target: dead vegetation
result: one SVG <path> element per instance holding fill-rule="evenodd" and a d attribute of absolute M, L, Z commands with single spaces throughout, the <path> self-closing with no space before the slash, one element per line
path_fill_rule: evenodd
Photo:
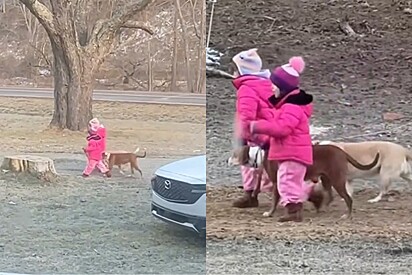
<path fill-rule="evenodd" d="M 123 25 L 115 47 L 108 54 L 100 69 L 93 74 L 93 78 L 98 88 L 109 89 L 115 89 L 186 92 L 204 92 L 204 38 L 204 1 L 194 0 L 155 0 L 146 9 L 132 21 L 128 21 Z M 15 0 L 4 0 L 0 20 L 0 85 L 19 85 L 39 87 L 52 86 L 53 68 L 52 70 L 53 59 L 52 50 L 45 31 L 39 22 L 26 6 Z M 79 1 L 72 2 L 79 7 L 74 18 L 78 34 L 79 44 L 85 43 L 92 35 L 93 28 L 99 20 L 112 18 L 120 8 L 127 6 L 128 1 L 112 0 L 105 2 L 99 0 L 89 1 Z M 150 29 L 154 31 L 152 36 L 143 34 L 135 29 Z M 38 1 L 46 6 L 50 6 L 49 1 Z"/>

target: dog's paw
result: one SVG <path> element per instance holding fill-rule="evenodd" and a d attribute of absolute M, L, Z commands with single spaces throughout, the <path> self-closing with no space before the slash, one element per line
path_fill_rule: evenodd
<path fill-rule="evenodd" d="M 263 217 L 271 217 L 271 215 L 269 211 L 263 213 Z"/>
<path fill-rule="evenodd" d="M 368 203 L 376 203 L 380 201 L 382 199 L 378 197 L 375 198 L 371 199 L 368 200 Z"/>
<path fill-rule="evenodd" d="M 352 218 L 352 216 L 347 214 L 343 214 L 340 218 L 340 220 L 351 220 Z"/>

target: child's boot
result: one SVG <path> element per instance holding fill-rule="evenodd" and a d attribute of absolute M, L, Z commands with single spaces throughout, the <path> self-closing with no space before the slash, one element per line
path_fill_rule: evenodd
<path fill-rule="evenodd" d="M 107 171 L 105 174 L 107 178 L 111 178 L 112 174 L 111 175 L 111 171 Z"/>
<path fill-rule="evenodd" d="M 302 214 L 303 204 L 301 203 L 290 203 L 286 205 L 286 211 L 287 211 L 286 215 L 279 218 L 278 222 L 287 222 L 291 221 L 296 222 L 302 222 L 303 218 L 302 219 Z"/>
<path fill-rule="evenodd" d="M 244 194 L 244 196 L 235 200 L 232 205 L 233 207 L 242 208 L 247 208 L 258 207 L 258 205 L 259 205 L 257 196 L 252 196 L 253 192 L 254 191 L 245 191 Z"/>

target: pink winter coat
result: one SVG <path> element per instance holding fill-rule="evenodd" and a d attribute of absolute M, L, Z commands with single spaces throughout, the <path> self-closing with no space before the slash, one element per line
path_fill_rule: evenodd
<path fill-rule="evenodd" d="M 105 152 L 106 150 L 106 128 L 102 125 L 98 128 L 97 132 L 97 136 L 98 135 L 102 138 L 101 143 L 101 147 L 100 150 L 101 148 L 102 152 Z"/>
<path fill-rule="evenodd" d="M 87 155 L 88 159 L 97 160 L 102 160 L 104 149 L 103 150 L 104 144 L 104 140 L 97 132 L 95 133 L 89 134 L 87 137 L 87 142 L 88 140 L 87 147 L 85 148 L 85 152 Z"/>
<path fill-rule="evenodd" d="M 272 88 L 272 84 L 270 80 L 262 77 L 251 75 L 245 75 L 237 78 L 232 82 L 237 90 L 236 113 L 236 123 L 238 127 L 237 132 L 237 136 L 244 140 L 261 146 L 269 142 L 269 137 L 266 135 L 251 135 L 249 126 L 251 121 L 260 120 L 268 120 L 273 119 L 274 115 L 273 108 L 268 100 L 269 97 L 273 95 Z"/>
<path fill-rule="evenodd" d="M 287 160 L 297 161 L 310 166 L 313 162 L 312 143 L 310 133 L 309 120 L 312 114 L 313 107 L 312 105 L 313 97 L 302 90 L 295 90 L 289 94 L 280 101 L 275 103 L 276 110 L 274 118 L 265 120 L 261 120 L 254 122 L 251 128 L 253 133 L 269 135 L 271 138 L 268 159 L 280 161 Z"/>

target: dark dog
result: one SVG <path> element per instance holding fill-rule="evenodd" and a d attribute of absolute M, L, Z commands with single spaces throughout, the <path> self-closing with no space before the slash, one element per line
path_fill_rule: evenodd
<path fill-rule="evenodd" d="M 325 205 L 329 205 L 333 201 L 332 186 L 344 200 L 348 209 L 347 217 L 350 218 L 352 213 L 352 206 L 353 202 L 352 197 L 352 192 L 347 190 L 347 184 L 348 162 L 358 169 L 361 170 L 369 170 L 375 167 L 379 160 L 380 155 L 378 151 L 372 163 L 365 165 L 361 164 L 358 162 L 348 154 L 336 146 L 328 145 L 313 145 L 313 165 L 308 166 L 305 177 L 305 180 L 310 180 L 315 181 L 320 178 L 322 180 L 322 184 L 329 197 Z M 277 181 L 278 161 L 267 160 L 266 153 L 263 165 L 273 183 L 272 207 L 269 211 L 264 213 L 264 216 L 272 216 L 275 211 L 280 199 L 277 187 Z M 244 165 L 250 164 L 249 155 L 249 146 L 244 146 L 237 155 L 239 164 Z M 313 202 L 318 212 L 322 204 L 322 200 L 318 200 L 315 198 L 309 198 L 309 200 Z M 259 181 L 257 185 L 261 185 Z"/>
<path fill-rule="evenodd" d="M 135 169 L 139 172 L 141 176 L 143 176 L 141 170 L 138 166 L 138 162 L 137 158 L 145 158 L 146 156 L 146 150 L 145 150 L 143 155 L 137 155 L 138 151 L 139 153 L 139 148 L 137 148 L 135 152 L 105 152 L 103 153 L 103 157 L 104 161 L 110 172 L 112 171 L 113 167 L 114 166 L 118 166 L 119 169 L 121 174 L 124 174 L 121 168 L 121 164 L 122 165 L 130 163 L 131 174 L 135 175 L 134 174 L 134 169 Z"/>

